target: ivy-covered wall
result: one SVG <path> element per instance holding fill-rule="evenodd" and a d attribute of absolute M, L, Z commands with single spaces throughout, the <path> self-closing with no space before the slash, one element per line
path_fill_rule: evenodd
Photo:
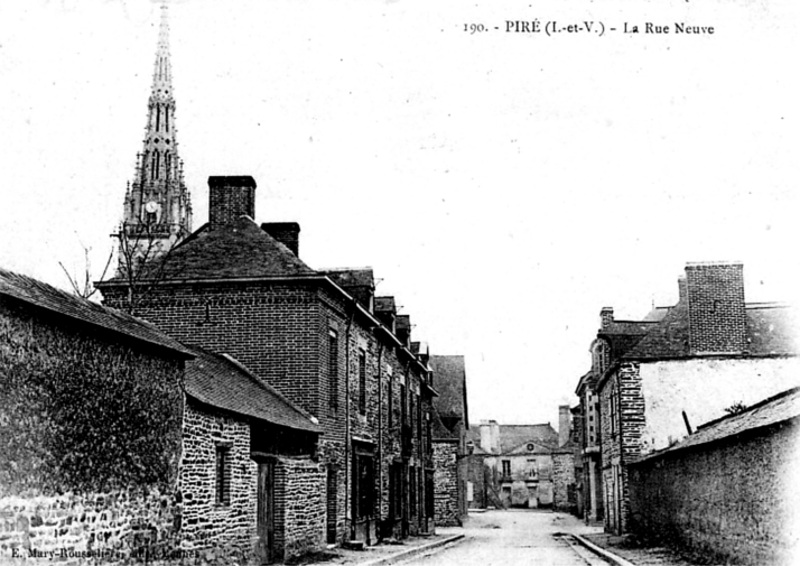
<path fill-rule="evenodd" d="M 0 497 L 50 495 L 68 492 L 99 493 L 134 487 L 156 488 L 168 491 L 174 489 L 180 457 L 183 404 L 182 375 L 183 362 L 141 342 L 134 342 L 11 299 L 0 298 L 0 481 Z"/>

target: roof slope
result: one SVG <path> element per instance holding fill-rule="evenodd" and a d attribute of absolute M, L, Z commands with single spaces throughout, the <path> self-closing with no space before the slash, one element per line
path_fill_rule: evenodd
<path fill-rule="evenodd" d="M 746 319 L 746 339 L 749 345 L 748 355 L 753 356 L 780 355 L 791 355 L 799 353 L 795 339 L 797 318 L 795 309 L 786 305 L 772 304 L 748 304 L 745 309 Z M 668 313 L 651 331 L 622 357 L 626 359 L 657 359 L 690 357 L 689 331 L 689 322 L 688 309 L 685 304 L 677 303 Z"/>
<path fill-rule="evenodd" d="M 499 432 L 500 454 L 506 454 L 510 453 L 520 446 L 530 442 L 547 445 L 554 449 L 558 446 L 558 434 L 548 422 L 543 424 L 523 425 L 499 425 Z M 481 453 L 487 452 L 481 445 L 481 437 L 479 427 L 474 427 L 468 430 L 467 437 L 473 442 L 475 446 L 481 449 Z"/>
<path fill-rule="evenodd" d="M 257 378 L 232 357 L 216 354 L 204 349 L 193 347 L 196 358 L 187 363 L 185 377 L 187 394 L 194 399 L 215 407 L 278 425 L 298 430 L 320 432 L 319 428 L 311 419 L 312 417 L 296 406 L 274 389 Z"/>
<path fill-rule="evenodd" d="M 0 295 L 5 295 L 54 313 L 139 341 L 180 353 L 185 359 L 192 356 L 183 345 L 160 331 L 151 324 L 118 310 L 102 306 L 60 290 L 38 280 L 2 269 L 0 269 Z"/>
<path fill-rule="evenodd" d="M 793 388 L 754 405 L 740 413 L 723 417 L 702 425 L 691 435 L 670 447 L 647 456 L 638 461 L 648 460 L 670 453 L 706 444 L 735 436 L 756 429 L 769 426 L 800 417 L 800 388 Z"/>
<path fill-rule="evenodd" d="M 173 249 L 168 255 L 150 262 L 149 271 L 164 280 L 227 279 L 300 276 L 317 274 L 283 244 L 277 241 L 247 216 L 241 216 L 232 223 L 212 229 L 206 224 Z M 111 282 L 123 282 L 122 278 L 116 276 Z"/>

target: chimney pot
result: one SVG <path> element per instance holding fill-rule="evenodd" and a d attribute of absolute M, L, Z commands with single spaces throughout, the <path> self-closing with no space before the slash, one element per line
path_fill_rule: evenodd
<path fill-rule="evenodd" d="M 209 223 L 212 230 L 217 229 L 234 221 L 243 215 L 249 216 L 252 220 L 255 216 L 255 195 L 256 183 L 252 176 L 210 176 L 208 180 L 209 188 Z"/>
<path fill-rule="evenodd" d="M 262 223 L 261 228 L 274 239 L 283 244 L 295 255 L 299 257 L 299 237 L 300 227 L 298 223 L 294 222 L 273 222 L 271 223 Z"/>

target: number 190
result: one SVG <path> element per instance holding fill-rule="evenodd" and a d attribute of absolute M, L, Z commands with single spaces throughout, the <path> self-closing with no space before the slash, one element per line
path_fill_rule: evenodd
<path fill-rule="evenodd" d="M 486 28 L 484 24 L 476 23 L 468 23 L 470 24 L 464 23 L 464 31 L 470 33 L 471 35 L 480 32 L 486 31 Z"/>

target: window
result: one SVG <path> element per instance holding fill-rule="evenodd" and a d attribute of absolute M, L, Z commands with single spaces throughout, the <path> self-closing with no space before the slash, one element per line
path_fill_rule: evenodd
<path fill-rule="evenodd" d="M 394 392 L 393 383 L 393 378 L 390 373 L 388 384 L 388 425 L 390 428 L 393 424 L 394 420 L 393 411 L 394 413 L 394 407 L 393 390 Z"/>
<path fill-rule="evenodd" d="M 364 350 L 360 350 L 358 360 L 359 384 L 359 412 L 362 414 L 366 414 L 366 402 L 367 394 L 366 390 L 367 386 L 366 371 L 366 353 Z"/>
<path fill-rule="evenodd" d="M 400 397 L 401 419 L 401 426 L 405 426 L 407 423 L 407 399 L 406 386 L 401 383 L 400 386 Z"/>
<path fill-rule="evenodd" d="M 409 396 L 410 410 L 409 408 L 411 434 L 413 435 L 416 428 L 416 402 L 415 396 L 412 392 Z"/>
<path fill-rule="evenodd" d="M 230 505 L 230 484 L 231 476 L 230 447 L 227 445 L 218 445 L 216 448 L 216 475 L 215 479 L 216 489 L 216 496 L 215 500 L 217 505 Z"/>
<path fill-rule="evenodd" d="M 502 460 L 502 473 L 503 477 L 510 477 L 511 475 L 511 464 L 510 460 Z"/>
<path fill-rule="evenodd" d="M 338 337 L 335 331 L 330 330 L 328 340 L 328 360 L 329 394 L 329 407 L 334 414 L 338 409 L 339 386 L 338 381 Z"/>
<path fill-rule="evenodd" d="M 528 477 L 534 479 L 537 477 L 537 471 L 536 460 L 534 459 L 530 459 L 527 461 L 528 465 Z"/>

